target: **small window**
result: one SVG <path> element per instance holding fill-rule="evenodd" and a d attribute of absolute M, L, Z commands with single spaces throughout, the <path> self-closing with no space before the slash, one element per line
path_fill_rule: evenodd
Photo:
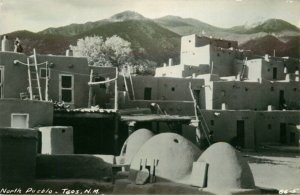
<path fill-rule="evenodd" d="M 220 56 L 219 52 L 218 54 L 217 52 L 217 56 Z"/>
<path fill-rule="evenodd" d="M 297 91 L 297 88 L 292 89 L 295 91 Z"/>
<path fill-rule="evenodd" d="M 272 91 L 274 91 L 274 87 L 273 86 L 269 89 Z"/>
<path fill-rule="evenodd" d="M 172 87 L 171 90 L 172 91 L 174 92 L 175 91 L 175 87 Z"/>
<path fill-rule="evenodd" d="M 144 100 L 151 100 L 152 96 L 152 88 L 148 87 L 147 87 L 145 88 L 144 89 Z"/>
<path fill-rule="evenodd" d="M 191 40 L 189 40 L 189 43 L 191 43 Z"/>
<path fill-rule="evenodd" d="M 60 82 L 59 87 L 60 87 L 59 91 L 60 95 L 59 97 L 59 101 L 63 101 L 67 103 L 74 103 L 74 79 L 73 75 L 69 75 L 63 74 L 65 75 L 60 75 Z"/>
<path fill-rule="evenodd" d="M 270 124 L 268 124 L 268 128 L 269 130 L 272 129 L 272 125 Z"/>
<path fill-rule="evenodd" d="M 223 90 L 222 89 L 221 94 L 224 98 L 225 96 L 225 91 Z"/>
<path fill-rule="evenodd" d="M 12 113 L 11 116 L 11 127 L 16 128 L 29 128 L 29 114 L 27 113 Z"/>
<path fill-rule="evenodd" d="M 211 120 L 210 122 L 211 126 L 214 126 L 214 120 Z"/>
<path fill-rule="evenodd" d="M 64 88 L 71 88 L 72 86 L 72 77 L 70 76 L 62 76 L 61 79 L 61 84 L 63 85 L 60 85 Z"/>
<path fill-rule="evenodd" d="M 245 91 L 248 91 L 248 88 L 246 86 Z"/>
<path fill-rule="evenodd" d="M 48 69 L 48 72 L 46 68 L 40 68 L 40 75 L 39 73 L 40 78 L 44 79 L 48 76 L 49 79 L 50 77 L 50 69 Z"/>

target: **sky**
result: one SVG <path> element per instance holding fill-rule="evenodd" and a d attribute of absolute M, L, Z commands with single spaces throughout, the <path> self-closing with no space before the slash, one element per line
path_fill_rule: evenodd
<path fill-rule="evenodd" d="M 0 34 L 7 33 L 18 30 L 27 30 L 37 32 L 50 27 L 57 27 L 67 25 L 73 23 L 84 23 L 90 21 L 95 21 L 107 18 L 115 14 L 128 10 L 135 11 L 148 18 L 157 18 L 169 15 L 179 16 L 185 18 L 194 18 L 215 26 L 228 28 L 238 25 L 242 25 L 246 23 L 252 23 L 270 18 L 276 18 L 285 20 L 299 27 L 300 27 L 300 0 L 0 0 Z"/>

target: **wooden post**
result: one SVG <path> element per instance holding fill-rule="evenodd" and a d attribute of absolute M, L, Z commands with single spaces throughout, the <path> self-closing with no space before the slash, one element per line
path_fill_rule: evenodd
<path fill-rule="evenodd" d="M 130 97 L 128 89 L 127 83 L 124 72 L 122 72 L 125 86 L 125 89 L 129 99 L 130 99 Z"/>
<path fill-rule="evenodd" d="M 212 60 L 211 67 L 211 73 L 209 74 L 213 74 L 213 62 Z"/>
<path fill-rule="evenodd" d="M 33 96 L 32 87 L 31 78 L 30 63 L 29 58 L 27 58 L 28 74 L 29 87 L 27 88 L 29 88 L 30 100 L 33 100 Z"/>
<path fill-rule="evenodd" d="M 120 117 L 118 113 L 115 113 L 115 122 L 114 137 L 114 153 L 115 155 L 119 155 L 119 121 Z"/>
<path fill-rule="evenodd" d="M 48 67 L 48 62 L 46 62 L 46 76 L 45 91 L 45 101 L 48 101 L 49 100 L 48 93 L 48 84 L 49 80 Z"/>
<path fill-rule="evenodd" d="M 92 104 L 92 96 L 93 94 L 92 87 L 93 86 L 89 85 L 89 92 L 88 107 L 90 108 Z M 88 82 L 92 82 L 93 76 L 93 69 L 91 69 L 90 74 L 90 81 Z"/>
<path fill-rule="evenodd" d="M 33 51 L 33 55 L 34 59 L 35 70 L 38 87 L 38 92 L 40 97 L 39 100 L 41 101 L 43 100 L 42 95 L 40 83 L 40 80 L 38 70 L 39 70 L 37 66 L 37 60 L 36 51 L 34 47 Z"/>
<path fill-rule="evenodd" d="M 117 84 L 118 76 L 118 68 L 116 68 L 116 73 L 115 88 L 115 92 L 114 105 L 114 109 L 117 110 L 118 110 L 118 82 Z"/>
<path fill-rule="evenodd" d="M 191 96 L 193 100 L 194 105 L 194 109 L 196 120 L 199 120 L 197 110 L 197 102 L 194 96 L 194 94 L 191 86 L 191 82 L 189 82 L 189 91 L 190 89 Z"/>
<path fill-rule="evenodd" d="M 135 100 L 135 95 L 134 90 L 133 83 L 131 75 L 131 71 L 129 71 L 129 75 L 131 86 L 132 92 L 133 100 Z M 131 69 L 131 68 L 130 67 L 130 69 Z"/>

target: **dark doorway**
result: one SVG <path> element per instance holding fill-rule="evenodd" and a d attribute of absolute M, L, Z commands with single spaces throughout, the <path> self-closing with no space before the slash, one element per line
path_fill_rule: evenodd
<path fill-rule="evenodd" d="M 241 147 L 243 148 L 245 144 L 245 125 L 244 120 L 237 120 L 237 130 L 236 128 L 237 134 L 237 146 Z"/>
<path fill-rule="evenodd" d="M 280 123 L 280 143 L 282 144 L 286 144 L 287 140 L 287 139 L 286 124 L 284 123 Z"/>
<path fill-rule="evenodd" d="M 277 79 L 277 68 L 275 66 L 273 69 L 273 79 Z"/>
<path fill-rule="evenodd" d="M 286 108 L 284 94 L 284 90 L 280 90 L 279 93 L 279 108 L 281 109 Z"/>
<path fill-rule="evenodd" d="M 290 143 L 291 145 L 295 145 L 296 143 L 296 136 L 295 132 L 290 132 Z"/>
<path fill-rule="evenodd" d="M 54 117 L 54 125 L 61 126 L 73 126 L 73 134 L 74 154 L 114 154 L 114 133 L 115 125 L 113 117 L 101 118 L 94 118 L 88 117 L 90 118 L 64 117 Z"/>
<path fill-rule="evenodd" d="M 151 95 L 152 91 L 152 88 L 146 87 L 144 90 L 144 100 L 151 100 L 151 97 L 152 93 Z"/>

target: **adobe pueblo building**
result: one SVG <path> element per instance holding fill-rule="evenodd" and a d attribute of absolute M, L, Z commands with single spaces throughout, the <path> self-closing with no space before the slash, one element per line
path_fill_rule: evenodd
<path fill-rule="evenodd" d="M 171 58 L 168 65 L 156 69 L 155 77 L 136 76 L 126 82 L 134 86 L 128 88 L 129 94 L 135 98 L 123 105 L 127 107 L 149 105 L 155 103 L 163 113 L 196 116 L 199 123 L 200 134 L 203 136 L 211 134 L 212 142 L 224 141 L 236 146 L 243 148 L 253 149 L 263 144 L 290 145 L 299 146 L 299 131 L 298 127 L 300 120 L 300 110 L 299 72 L 300 64 L 299 60 L 286 57 L 262 56 L 256 56 L 250 51 L 241 50 L 237 48 L 237 42 L 190 35 L 181 38 L 181 56 L 180 64 L 174 66 Z"/>
<path fill-rule="evenodd" d="M 13 49 L 13 45 L 7 37 L 2 38 L 0 57 L 0 184 L 7 189 L 20 186 L 27 190 L 31 185 L 37 190 L 47 187 L 54 193 L 64 188 L 76 185 L 80 191 L 88 186 L 102 189 L 99 193 L 212 193 L 219 194 L 225 191 L 229 193 L 258 193 L 263 191 L 255 185 L 253 176 L 248 164 L 237 150 L 257 150 L 266 145 L 299 146 L 300 103 L 299 96 L 299 60 L 272 56 L 256 56 L 249 51 L 239 50 L 237 42 L 191 35 L 182 37 L 180 65 L 173 65 L 173 60 L 156 69 L 155 77 L 131 75 L 130 67 L 119 72 L 117 68 L 89 66 L 86 58 L 73 56 L 70 50 L 66 51 L 66 56 L 42 55 L 33 50 L 32 55 L 27 56 L 18 48 Z"/>

